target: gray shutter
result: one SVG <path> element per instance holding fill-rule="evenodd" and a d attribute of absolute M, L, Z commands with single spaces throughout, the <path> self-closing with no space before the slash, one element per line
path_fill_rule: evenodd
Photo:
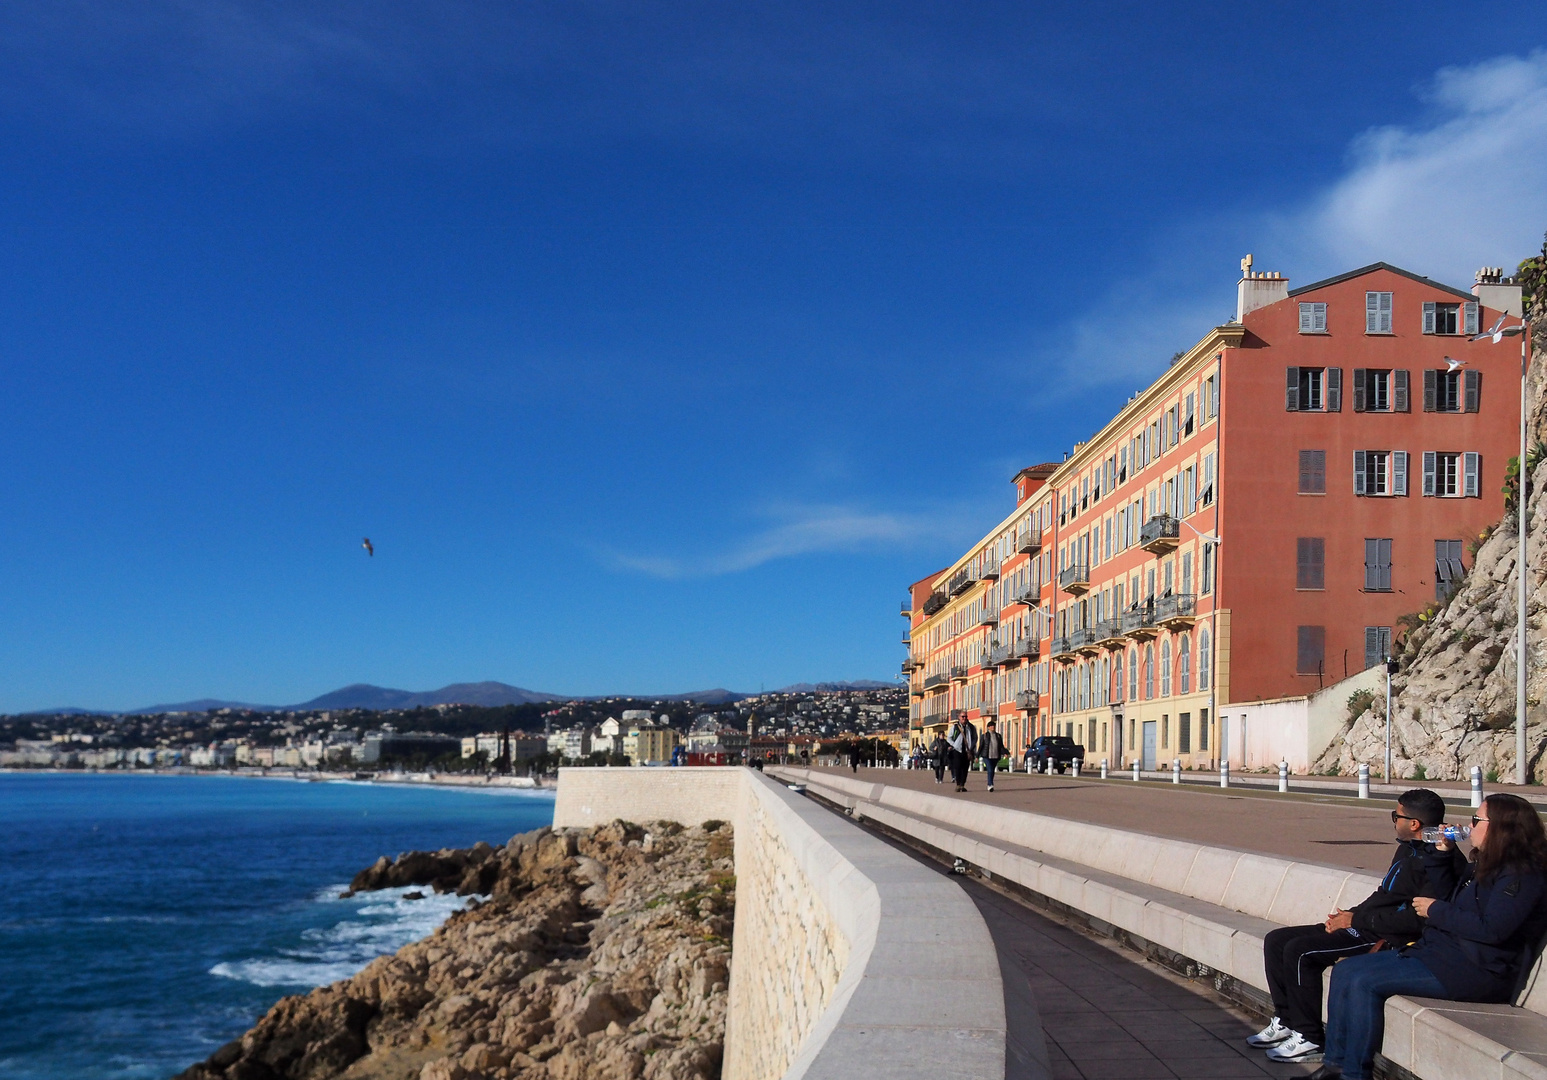
<path fill-rule="evenodd" d="M 1379 311 L 1377 332 L 1386 333 L 1391 333 L 1393 325 L 1393 293 L 1387 292 L 1377 293 Z"/>
<path fill-rule="evenodd" d="M 1390 591 L 1392 587 L 1392 539 L 1382 539 L 1378 541 L 1380 582 L 1378 587 L 1383 591 Z"/>
<path fill-rule="evenodd" d="M 1366 310 L 1366 334 L 1378 332 L 1379 308 L 1379 294 L 1375 292 L 1366 292 L 1367 303 Z"/>
<path fill-rule="evenodd" d="M 1365 495 L 1366 459 L 1366 451 L 1354 451 L 1354 494 L 1359 495 Z"/>
<path fill-rule="evenodd" d="M 1434 496 L 1436 492 L 1436 472 L 1437 464 L 1436 451 L 1424 451 L 1422 464 L 1423 470 L 1423 482 L 1422 495 L 1427 496 Z"/>
<path fill-rule="evenodd" d="M 1431 335 L 1436 332 L 1436 302 L 1423 302 L 1423 315 L 1422 334 Z"/>
<path fill-rule="evenodd" d="M 1404 451 L 1392 451 L 1391 456 L 1392 485 L 1392 494 L 1396 496 L 1406 496 L 1408 492 L 1408 453 Z"/>
<path fill-rule="evenodd" d="M 1313 317 L 1312 318 L 1312 329 L 1316 332 L 1325 332 L 1327 328 L 1326 323 L 1327 303 L 1314 303 L 1312 306 Z"/>
<path fill-rule="evenodd" d="M 1410 411 L 1409 388 L 1409 371 L 1401 369 L 1391 372 L 1392 386 L 1392 411 L 1405 413 Z"/>
<path fill-rule="evenodd" d="M 1353 369 L 1352 406 L 1354 412 L 1366 412 L 1366 381 L 1367 377 L 1366 369 Z"/>
<path fill-rule="evenodd" d="M 1341 412 L 1342 369 L 1338 367 L 1328 367 L 1326 371 L 1326 385 L 1324 403 L 1326 412 Z"/>
<path fill-rule="evenodd" d="M 1464 372 L 1464 412 L 1475 413 L 1479 411 L 1480 403 L 1480 386 L 1482 372 L 1469 369 Z"/>
<path fill-rule="evenodd" d="M 1423 373 L 1423 408 L 1425 412 L 1435 412 L 1437 408 L 1437 378 L 1439 373 L 1433 369 L 1426 369 Z"/>
<path fill-rule="evenodd" d="M 1463 494 L 1467 497 L 1480 497 L 1480 453 L 1466 452 L 1463 457 L 1464 473 L 1464 489 Z"/>
<path fill-rule="evenodd" d="M 1477 301 L 1470 301 L 1463 304 L 1464 319 L 1463 332 L 1468 335 L 1476 335 L 1479 331 L 1479 309 Z"/>
<path fill-rule="evenodd" d="M 1378 627 L 1365 627 L 1365 669 L 1370 668 L 1383 661 L 1384 657 L 1380 649 L 1380 635 Z"/>
<path fill-rule="evenodd" d="M 1366 538 L 1364 559 L 1365 565 L 1365 576 L 1364 587 L 1367 592 L 1379 588 L 1379 571 L 1378 567 L 1379 549 L 1379 541 L 1371 538 Z"/>
<path fill-rule="evenodd" d="M 1308 333 L 1312 331 L 1312 305 L 1309 303 L 1299 303 L 1299 333 Z"/>
<path fill-rule="evenodd" d="M 1300 369 L 1296 367 L 1287 367 L 1286 372 L 1286 411 L 1299 411 L 1300 407 L 1299 390 L 1299 375 Z"/>

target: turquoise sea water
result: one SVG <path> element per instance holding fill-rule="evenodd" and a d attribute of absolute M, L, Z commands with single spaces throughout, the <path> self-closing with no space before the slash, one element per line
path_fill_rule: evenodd
<path fill-rule="evenodd" d="M 427 934 L 462 901 L 448 896 L 404 901 L 402 889 L 337 900 L 350 877 L 384 853 L 491 842 L 552 822 L 550 793 L 489 792 L 224 777 L 2 774 L 0 778 L 0 1077 L 12 1080 L 156 1080 L 174 1075 L 246 1029 L 277 998 L 348 976 L 373 958 Z"/>

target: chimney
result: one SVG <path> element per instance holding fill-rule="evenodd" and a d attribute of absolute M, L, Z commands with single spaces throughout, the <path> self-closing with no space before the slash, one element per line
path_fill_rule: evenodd
<path fill-rule="evenodd" d="M 1497 311 L 1517 317 L 1523 316 L 1522 285 L 1511 278 L 1504 278 L 1502 267 L 1483 267 L 1477 271 L 1472 292 L 1482 306 Z"/>
<path fill-rule="evenodd" d="M 1248 313 L 1288 298 L 1288 279 L 1275 272 L 1257 272 L 1252 269 L 1253 256 L 1249 253 L 1241 261 L 1242 276 L 1238 284 L 1238 302 L 1236 322 L 1240 324 Z"/>

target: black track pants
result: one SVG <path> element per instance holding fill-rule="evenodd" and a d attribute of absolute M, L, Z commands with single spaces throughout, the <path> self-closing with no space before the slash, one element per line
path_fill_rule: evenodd
<path fill-rule="evenodd" d="M 1324 1046 L 1325 1036 L 1322 1018 L 1322 973 L 1339 959 L 1367 952 L 1379 939 L 1368 933 L 1349 929 L 1328 933 L 1321 924 L 1277 928 L 1265 937 L 1264 958 L 1267 979 L 1276 1013 L 1284 1024 L 1313 1043 Z"/>

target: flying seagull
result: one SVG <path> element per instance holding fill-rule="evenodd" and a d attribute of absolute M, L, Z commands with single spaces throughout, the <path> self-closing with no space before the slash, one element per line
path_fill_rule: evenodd
<path fill-rule="evenodd" d="M 362 544 L 363 547 L 367 552 L 369 556 L 373 557 L 374 553 L 374 548 L 372 543 L 368 537 L 363 539 Z"/>
<path fill-rule="evenodd" d="M 1445 356 L 1444 359 L 1447 365 L 1447 373 L 1450 373 L 1465 365 L 1466 361 L 1455 359 L 1449 356 Z"/>

